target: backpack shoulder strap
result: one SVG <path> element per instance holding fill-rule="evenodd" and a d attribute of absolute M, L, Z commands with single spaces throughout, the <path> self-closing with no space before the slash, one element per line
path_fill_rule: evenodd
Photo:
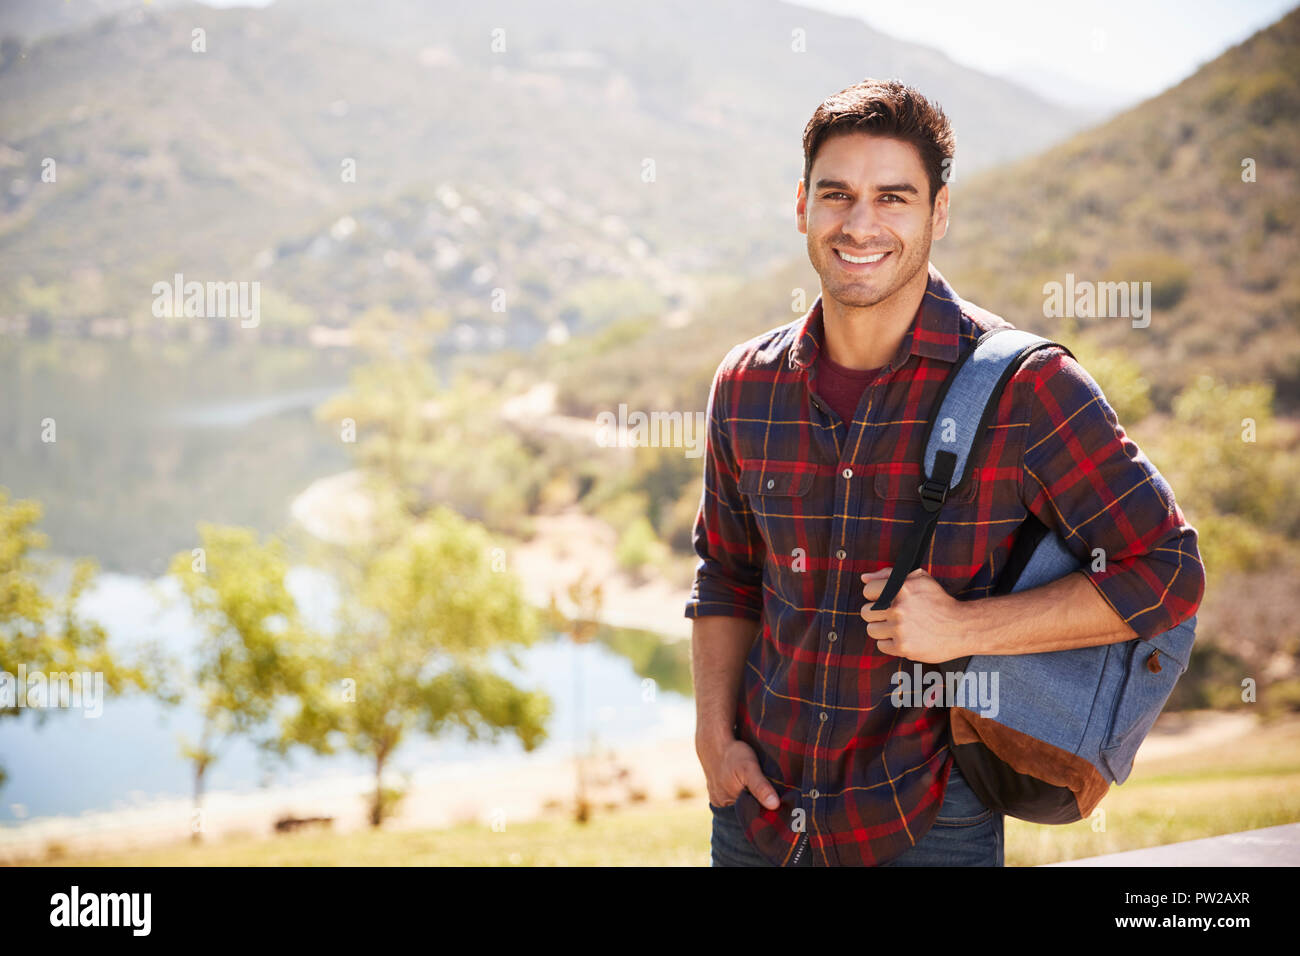
<path fill-rule="evenodd" d="M 1007 381 L 1030 353 L 1046 347 L 1058 347 L 1071 354 L 1063 345 L 1023 330 L 1003 326 L 983 333 L 972 348 L 962 355 L 943 383 L 928 426 L 922 470 L 924 478 L 919 487 L 923 511 L 908 532 L 887 584 L 872 609 L 887 609 L 907 576 L 921 564 L 948 492 L 964 487 L 969 475 L 970 455 L 993 415 Z"/>

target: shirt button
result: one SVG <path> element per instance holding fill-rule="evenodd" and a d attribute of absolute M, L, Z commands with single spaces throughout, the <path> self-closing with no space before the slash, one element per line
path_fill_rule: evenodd
<path fill-rule="evenodd" d="M 832 631 L 828 635 L 828 640 L 833 643 L 837 638 L 837 633 Z"/>
<path fill-rule="evenodd" d="M 846 553 L 842 548 L 836 552 L 836 558 L 842 561 L 846 558 Z"/>
<path fill-rule="evenodd" d="M 770 478 L 767 482 L 766 487 L 771 490 L 774 486 L 774 480 Z"/>
<path fill-rule="evenodd" d="M 828 714 L 825 712 L 821 712 L 819 715 L 819 719 L 824 722 L 828 719 Z"/>
<path fill-rule="evenodd" d="M 852 477 L 853 473 L 852 469 L 847 467 L 842 471 L 842 475 L 846 480 Z"/>
<path fill-rule="evenodd" d="M 809 797 L 812 799 L 817 799 L 820 795 L 818 789 L 814 789 L 809 792 Z"/>

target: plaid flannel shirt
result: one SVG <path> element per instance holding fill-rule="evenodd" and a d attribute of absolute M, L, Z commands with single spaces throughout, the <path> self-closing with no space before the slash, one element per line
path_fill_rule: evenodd
<path fill-rule="evenodd" d="M 924 299 L 894 358 L 866 388 L 852 423 L 842 423 L 815 393 L 815 358 L 825 338 L 820 296 L 805 316 L 732 348 L 717 370 L 710 393 L 703 494 L 692 537 L 699 560 L 686 617 L 720 615 L 762 621 L 746 663 L 735 719 L 736 736 L 753 747 L 782 804 L 770 812 L 743 790 L 734 807 L 751 841 L 773 863 L 788 865 L 811 852 L 813 865 L 880 865 L 917 843 L 938 815 L 950 769 L 947 709 L 892 706 L 892 674 L 915 663 L 881 653 L 865 632 L 861 574 L 891 565 L 921 505 L 918 489 L 926 427 L 939 390 L 956 361 L 984 331 L 1010 323 L 959 298 L 932 265 Z M 988 431 L 972 451 L 970 482 L 946 502 L 921 567 L 960 601 L 986 597 L 1007 561 L 1016 530 L 1031 511 L 1091 568 L 1095 548 L 1105 549 L 1104 569 L 1084 572 L 1108 604 L 1143 638 L 1163 632 L 1195 614 L 1205 585 L 1196 532 L 1186 521 L 1166 481 L 1127 435 L 1095 381 L 1059 347 L 1032 353 L 1008 382 Z"/>

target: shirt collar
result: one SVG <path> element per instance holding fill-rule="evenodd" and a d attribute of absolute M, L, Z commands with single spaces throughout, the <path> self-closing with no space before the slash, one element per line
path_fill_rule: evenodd
<path fill-rule="evenodd" d="M 914 354 L 943 360 L 950 363 L 955 362 L 960 353 L 960 336 L 961 300 L 931 263 L 927 287 L 920 306 L 890 365 L 893 370 L 900 368 Z M 814 363 L 825 338 L 821 296 L 819 295 L 804 319 L 789 353 L 790 367 L 808 368 Z"/>

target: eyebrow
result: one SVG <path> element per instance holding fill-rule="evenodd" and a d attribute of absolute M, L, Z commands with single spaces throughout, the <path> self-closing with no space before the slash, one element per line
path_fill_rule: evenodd
<path fill-rule="evenodd" d="M 910 183 L 900 183 L 896 184 L 886 184 L 875 186 L 873 191 L 881 193 L 907 193 L 915 195 L 919 193 L 918 189 Z M 818 179 L 816 186 L 817 191 L 830 188 L 849 191 L 853 191 L 853 187 L 844 181 L 829 179 Z"/>

